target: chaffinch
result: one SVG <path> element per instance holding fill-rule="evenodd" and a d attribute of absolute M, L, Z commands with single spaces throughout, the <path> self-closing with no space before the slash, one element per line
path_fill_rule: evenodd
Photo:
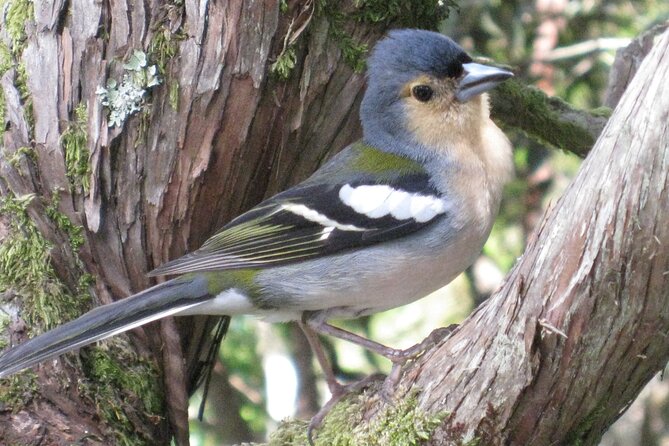
<path fill-rule="evenodd" d="M 407 304 L 449 283 L 475 260 L 489 234 L 500 203 L 503 185 L 510 179 L 513 170 L 510 141 L 490 119 L 486 91 L 513 75 L 505 70 L 475 63 L 454 41 L 438 33 L 418 30 L 395 30 L 377 44 L 368 61 L 367 88 L 360 111 L 364 137 L 339 153 L 303 182 L 263 202 L 226 225 L 198 250 L 157 268 L 150 275 L 178 276 L 127 298 L 100 307 L 5 352 L 0 359 L 0 378 L 68 351 L 167 316 L 205 314 L 258 316 L 270 321 L 299 321 L 322 363 L 333 395 L 339 390 L 318 343 L 314 332 L 337 336 L 358 343 L 399 363 L 412 354 L 392 349 L 327 324 L 330 319 L 355 318 Z"/>

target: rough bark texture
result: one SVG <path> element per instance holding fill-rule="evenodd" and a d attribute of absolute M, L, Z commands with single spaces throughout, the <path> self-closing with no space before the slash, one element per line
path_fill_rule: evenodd
<path fill-rule="evenodd" d="M 669 22 L 665 22 L 655 26 L 649 30 L 636 37 L 626 48 L 619 49 L 616 53 L 615 60 L 611 68 L 604 104 L 609 107 L 614 108 L 639 68 L 643 60 L 653 47 L 654 39 L 669 27 Z"/>
<path fill-rule="evenodd" d="M 643 63 L 569 190 L 547 215 L 533 240 L 501 289 L 460 326 L 456 333 L 405 371 L 402 381 L 406 388 L 421 389 L 418 405 L 429 413 L 444 411 L 449 414 L 433 434 L 432 444 L 456 444 L 464 438 L 479 438 L 483 445 L 597 444 L 602 433 L 633 400 L 640 390 L 669 361 L 669 344 L 665 341 L 669 328 L 669 197 L 669 32 L 665 32 Z"/>

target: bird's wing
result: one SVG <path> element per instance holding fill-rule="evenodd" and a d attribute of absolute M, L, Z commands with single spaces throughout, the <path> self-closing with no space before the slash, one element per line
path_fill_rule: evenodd
<path fill-rule="evenodd" d="M 325 184 L 304 183 L 271 198 L 232 221 L 211 238 L 198 250 L 152 270 L 151 275 L 165 275 L 244 268 L 263 268 L 291 263 L 376 244 L 406 236 L 433 224 L 448 215 L 447 203 L 430 184 L 428 175 L 422 171 L 381 182 L 362 179 Z"/>

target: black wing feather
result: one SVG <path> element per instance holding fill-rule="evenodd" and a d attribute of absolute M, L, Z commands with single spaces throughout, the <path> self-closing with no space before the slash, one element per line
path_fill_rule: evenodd
<path fill-rule="evenodd" d="M 445 217 L 444 213 L 424 222 L 418 222 L 411 218 L 399 220 L 389 215 L 373 219 L 357 212 L 339 199 L 339 192 L 344 183 L 353 186 L 379 184 L 371 181 L 359 180 L 337 184 L 304 184 L 277 195 L 231 221 L 197 250 L 192 253 L 165 264 L 149 273 L 153 275 L 165 275 L 201 271 L 247 268 L 262 268 L 292 263 L 380 243 L 412 234 Z M 404 175 L 396 181 L 383 183 L 410 193 L 439 196 L 426 174 Z M 337 223 L 340 227 L 351 226 L 356 230 L 345 230 L 305 218 L 283 207 L 296 204 L 304 206 Z M 328 226 L 327 234 L 323 231 Z"/>

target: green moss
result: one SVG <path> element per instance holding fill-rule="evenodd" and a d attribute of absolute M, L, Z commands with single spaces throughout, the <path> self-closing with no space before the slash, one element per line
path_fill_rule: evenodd
<path fill-rule="evenodd" d="M 354 17 L 360 22 L 371 24 L 382 24 L 385 26 L 390 26 L 404 28 L 419 28 L 436 30 L 441 22 L 448 17 L 449 11 L 457 6 L 454 1 L 448 1 L 442 2 L 434 0 L 425 0 L 408 2 L 404 0 L 356 0 L 356 4 L 358 11 Z"/>
<path fill-rule="evenodd" d="M 4 94 L 4 90 L 0 87 L 0 122 L 5 123 L 6 105 Z M 0 141 L 4 141 L 4 139 L 5 125 L 0 125 Z"/>
<path fill-rule="evenodd" d="M 19 168 L 21 161 L 27 158 L 31 160 L 36 160 L 36 153 L 34 149 L 30 147 L 20 147 L 14 152 L 6 157 L 6 162 L 15 169 Z"/>
<path fill-rule="evenodd" d="M 172 32 L 166 24 L 162 24 L 157 27 L 149 44 L 148 53 L 149 59 L 155 62 L 159 73 L 163 78 L 166 74 L 167 65 L 172 58 L 178 53 L 178 42 L 185 39 L 186 35 L 182 31 Z"/>
<path fill-rule="evenodd" d="M 0 246 L 0 291 L 12 289 L 23 298 L 23 312 L 21 316 L 34 334 L 76 317 L 88 308 L 90 300 L 87 290 L 93 280 L 90 274 L 81 274 L 76 293 L 69 292 L 56 275 L 50 262 L 51 244 L 43 238 L 27 213 L 30 203 L 37 198 L 33 194 L 20 197 L 5 196 L 0 203 L 0 213 L 6 216 L 9 227 L 9 234 Z M 163 402 L 158 370 L 154 365 L 138 358 L 123 338 L 115 338 L 105 344 L 84 350 L 82 362 L 87 379 L 79 382 L 81 396 L 93 401 L 101 418 L 105 421 L 115 438 L 114 444 L 125 445 L 152 444 L 152 432 L 137 432 L 137 426 L 160 423 Z M 0 388 L 0 402 L 12 408 L 22 407 L 39 389 L 34 373 L 27 371 L 2 381 Z M 76 250 L 83 242 L 83 228 L 75 226 L 67 217 L 58 211 L 58 192 L 54 191 L 51 201 L 45 208 L 45 212 L 58 228 L 67 235 L 72 249 Z"/>
<path fill-rule="evenodd" d="M 89 301 L 88 290 L 94 283 L 94 277 L 90 274 L 84 272 L 85 268 L 83 263 L 78 255 L 78 252 L 85 242 L 84 227 L 75 225 L 69 217 L 63 213 L 59 211 L 60 193 L 57 189 L 52 192 L 51 200 L 45 208 L 45 213 L 61 232 L 66 235 L 75 261 L 75 267 L 80 270 L 79 279 L 77 285 L 77 291 L 79 298 Z"/>
<path fill-rule="evenodd" d="M 331 27 L 331 33 L 338 44 L 345 62 L 349 66 L 357 73 L 361 73 L 366 67 L 366 56 L 368 52 L 368 45 L 360 42 L 353 38 L 348 32 L 343 30 L 343 28 Z"/>
<path fill-rule="evenodd" d="M 98 413 L 112 431 L 117 445 L 152 445 L 152 433 L 137 431 L 138 419 L 145 419 L 141 424 L 146 424 L 147 419 L 154 423 L 160 420 L 163 406 L 160 375 L 155 365 L 138 357 L 123 337 L 117 337 L 100 345 L 86 349 L 82 354 L 82 364 L 88 380 L 80 383 L 81 394 L 94 402 Z"/>
<path fill-rule="evenodd" d="M 357 22 L 357 19 L 346 12 L 342 11 L 339 3 L 333 1 L 321 0 L 316 3 L 316 15 L 325 17 L 329 22 L 329 32 L 330 36 L 337 44 L 342 52 L 342 56 L 346 64 L 350 66 L 356 72 L 362 72 L 365 67 L 365 59 L 368 49 L 367 44 L 358 41 L 352 37 L 346 25 L 348 21 Z"/>
<path fill-rule="evenodd" d="M 169 21 L 169 17 L 182 17 L 184 5 L 182 1 L 174 1 L 161 6 L 165 10 L 164 21 L 158 23 L 154 29 L 147 53 L 149 58 L 155 62 L 160 76 L 168 82 L 169 86 L 169 94 L 168 99 L 170 107 L 174 110 L 178 110 L 179 96 L 179 85 L 176 79 L 168 80 L 168 72 L 167 68 L 169 61 L 177 55 L 179 42 L 188 37 L 181 27 L 173 31 Z"/>
<path fill-rule="evenodd" d="M 28 77 L 25 64 L 23 62 L 16 65 L 16 77 L 15 84 L 19 94 L 20 98 L 25 110 L 25 117 L 29 133 L 32 136 L 34 132 L 34 121 L 33 104 L 28 85 Z"/>
<path fill-rule="evenodd" d="M 19 63 L 20 57 L 23 47 L 17 53 L 10 50 L 4 43 L 0 42 L 0 77 L 4 75 L 9 69 L 16 68 L 15 84 L 20 96 L 21 101 L 24 105 L 26 114 L 26 121 L 28 122 L 30 132 L 34 127 L 34 121 L 32 107 L 32 103 L 27 84 L 27 76 L 25 64 Z M 4 123 L 5 109 L 5 105 L 4 90 L 0 88 L 0 118 Z M 4 125 L 0 130 L 0 140 L 4 134 Z M 0 5 L 2 4 L 2 0 L 0 0 Z"/>
<path fill-rule="evenodd" d="M 134 148 L 137 149 L 141 146 L 146 144 L 146 137 L 148 133 L 150 127 L 152 115 L 148 107 L 144 107 L 140 112 L 138 118 L 137 134 L 136 138 L 134 142 Z"/>
<path fill-rule="evenodd" d="M 57 277 L 50 261 L 52 245 L 44 239 L 28 215 L 27 210 L 32 201 L 37 198 L 34 194 L 16 197 L 7 194 L 0 201 L 0 213 L 4 216 L 8 226 L 8 234 L 0 246 L 0 291 L 12 290 L 23 298 L 21 317 L 29 328 L 29 334 L 34 335 L 77 316 L 87 308 L 90 300 L 85 287 L 87 275 L 82 274 L 78 293 L 72 294 Z M 39 390 L 34 372 L 28 371 L 13 376 L 3 381 L 0 387 L 0 401 L 12 408 L 21 408 Z M 2 318 L 3 327 L 9 323 L 10 317 Z M 24 154 L 31 156 L 31 150 L 25 149 Z"/>
<path fill-rule="evenodd" d="M 82 290 L 89 287 L 94 285 L 95 283 L 95 278 L 92 274 L 88 273 L 85 273 L 80 275 L 78 282 L 78 286 L 80 290 Z"/>
<path fill-rule="evenodd" d="M 16 55 L 20 54 L 25 46 L 26 38 L 26 21 L 34 21 L 34 8 L 32 0 L 4 0 L 1 4 L 6 4 L 7 8 L 5 18 L 5 28 L 10 39 L 12 46 L 11 50 Z"/>
<path fill-rule="evenodd" d="M 27 81 L 28 78 L 27 73 L 26 65 L 23 63 L 19 63 L 16 67 L 17 72 L 16 85 L 17 89 L 22 100 L 29 95 L 29 91 Z"/>
<path fill-rule="evenodd" d="M 55 223 L 59 230 L 66 234 L 73 252 L 76 252 L 84 243 L 83 227 L 74 225 L 68 216 L 62 213 L 57 209 L 60 201 L 60 195 L 57 190 L 52 193 L 51 201 L 45 209 L 46 215 Z"/>
<path fill-rule="evenodd" d="M 5 335 L 9 326 L 11 322 L 11 318 L 8 313 L 4 311 L 2 307 L 0 307 L 0 351 L 4 350 L 9 344 L 9 339 Z"/>
<path fill-rule="evenodd" d="M 317 0 L 315 6 L 315 16 L 319 18 L 325 18 L 329 23 L 328 31 L 330 38 L 336 42 L 341 51 L 344 61 L 356 72 L 362 72 L 365 68 L 365 59 L 369 48 L 367 44 L 359 41 L 351 36 L 351 29 L 362 24 L 366 27 L 379 27 L 383 29 L 394 27 L 405 27 L 431 29 L 436 29 L 441 21 L 448 17 L 450 10 L 457 7 L 454 1 L 424 0 L 408 2 L 403 0 L 356 0 L 351 10 L 344 10 L 340 2 L 329 0 Z M 284 46 L 274 62 L 270 67 L 270 72 L 282 81 L 288 79 L 297 62 L 295 43 L 288 45 L 284 42 Z M 286 2 L 281 2 L 280 7 L 281 13 L 288 13 L 289 7 Z"/>
<path fill-rule="evenodd" d="M 300 420 L 288 420 L 282 422 L 277 430 L 270 435 L 267 446 L 302 446 L 308 444 L 307 435 L 308 423 Z"/>
<path fill-rule="evenodd" d="M 0 78 L 13 66 L 12 57 L 11 53 L 5 44 L 0 42 Z M 0 122 L 5 122 L 5 107 L 4 89 L 0 88 Z M 0 141 L 2 141 L 5 129 L 3 124 L 0 128 Z"/>
<path fill-rule="evenodd" d="M 25 67 L 18 62 L 25 46 L 27 38 L 26 29 L 26 22 L 30 21 L 34 21 L 34 6 L 32 0 L 0 0 L 0 6 L 5 12 L 4 23 L 3 27 L 9 39 L 9 48 L 4 42 L 0 42 L 0 76 L 4 75 L 10 68 L 17 67 L 17 73 L 16 85 L 21 95 L 21 99 L 25 106 L 26 112 L 26 118 L 32 131 L 34 120 L 32 117 L 32 103 L 29 99 L 25 73 Z M 0 88 L 0 118 L 4 123 L 5 109 L 5 104 L 4 91 Z M 4 134 L 4 125 L 0 130 L 0 141 Z"/>
<path fill-rule="evenodd" d="M 492 117 L 507 125 L 514 127 L 524 132 L 533 139 L 545 145 L 572 152 L 580 156 L 584 156 L 588 153 L 595 141 L 598 131 L 592 129 L 588 129 L 586 121 L 591 117 L 598 121 L 603 128 L 605 113 L 604 109 L 598 109 L 594 114 L 575 109 L 560 98 L 548 96 L 537 88 L 528 87 L 519 81 L 511 79 L 502 83 L 491 93 L 492 105 Z M 517 105 L 522 104 L 522 108 Z"/>
<path fill-rule="evenodd" d="M 2 385 L 0 385 L 0 405 L 13 411 L 17 410 L 29 403 L 38 391 L 39 388 L 36 374 L 30 370 L 25 372 L 13 375 L 7 378 L 2 379 Z"/>
<path fill-rule="evenodd" d="M 369 401 L 367 395 L 352 396 L 336 405 L 324 421 L 322 427 L 317 431 L 316 445 L 347 446 L 370 446 L 382 444 L 392 446 L 408 446 L 417 445 L 430 438 L 433 432 L 445 419 L 447 413 L 429 414 L 417 407 L 417 392 L 411 392 L 401 400 L 385 405 L 369 420 L 362 419 Z"/>
<path fill-rule="evenodd" d="M 613 110 L 610 108 L 605 106 L 601 106 L 590 110 L 590 112 L 592 115 L 601 117 L 608 118 L 612 115 Z"/>
<path fill-rule="evenodd" d="M 365 67 L 365 59 L 368 49 L 367 45 L 352 38 L 346 24 L 352 22 L 358 24 L 362 23 L 371 26 L 380 26 L 384 28 L 397 27 L 404 27 L 430 29 L 436 30 L 440 22 L 448 17 L 450 10 L 458 6 L 452 1 L 425 0 L 409 2 L 401 0 L 356 0 L 354 11 L 343 11 L 339 2 L 324 0 L 319 0 L 316 4 L 316 11 L 317 15 L 326 17 L 330 23 L 329 32 L 340 48 L 345 62 L 357 72 L 361 72 Z"/>
<path fill-rule="evenodd" d="M 13 57 L 10 50 L 4 43 L 0 42 L 0 77 L 5 74 L 8 70 L 14 66 L 14 62 Z"/>
<path fill-rule="evenodd" d="M 90 182 L 91 169 L 89 161 L 90 154 L 88 149 L 87 132 L 87 121 L 88 117 L 87 112 L 86 105 L 82 103 L 74 109 L 74 120 L 69 122 L 67 128 L 61 135 L 60 141 L 65 157 L 66 173 L 71 189 L 77 189 L 81 188 L 85 193 L 89 190 Z"/>
<path fill-rule="evenodd" d="M 89 297 L 87 293 L 82 293 L 75 296 L 71 294 L 57 277 L 50 261 L 51 244 L 43 238 L 27 213 L 27 208 L 36 195 L 31 194 L 19 197 L 5 196 L 0 202 L 0 213 L 7 216 L 10 223 L 9 234 L 0 246 L 0 291 L 13 289 L 25 299 L 23 318 L 31 329 L 32 334 L 51 328 L 64 321 L 72 319 L 88 307 Z"/>

